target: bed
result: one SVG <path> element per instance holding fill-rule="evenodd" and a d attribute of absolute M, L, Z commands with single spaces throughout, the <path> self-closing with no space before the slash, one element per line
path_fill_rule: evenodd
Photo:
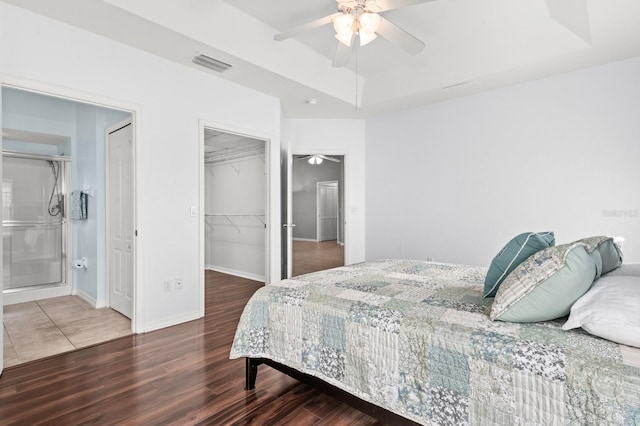
<path fill-rule="evenodd" d="M 288 279 L 259 289 L 248 303 L 240 320 L 230 354 L 231 358 L 247 357 L 247 388 L 253 388 L 257 364 L 264 362 L 288 372 L 314 378 L 396 418 L 425 425 L 549 425 L 554 424 L 629 425 L 640 424 L 640 350 L 589 335 L 580 328 L 566 331 L 561 328 L 566 319 L 532 323 L 492 322 L 487 315 L 493 298 L 483 298 L 483 284 L 487 268 L 406 260 L 382 260 L 357 264 Z"/>

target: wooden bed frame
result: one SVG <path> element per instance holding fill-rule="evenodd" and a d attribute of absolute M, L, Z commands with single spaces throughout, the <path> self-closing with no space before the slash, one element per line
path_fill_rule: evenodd
<path fill-rule="evenodd" d="M 245 390 L 253 390 L 255 386 L 259 364 L 265 364 L 299 381 L 315 388 L 326 394 L 346 403 L 378 420 L 388 424 L 407 426 L 415 426 L 420 424 L 409 419 L 366 401 L 347 392 L 318 378 L 299 371 L 287 366 L 266 358 L 252 358 L 246 357 Z"/>

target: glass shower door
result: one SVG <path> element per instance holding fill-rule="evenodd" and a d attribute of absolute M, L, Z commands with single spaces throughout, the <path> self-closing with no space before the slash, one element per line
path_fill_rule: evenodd
<path fill-rule="evenodd" d="M 42 286 L 62 284 L 66 281 L 65 254 L 64 185 L 65 167 L 62 161 L 23 157 L 15 157 L 4 154 L 3 159 L 2 201 L 3 213 L 2 220 L 3 242 L 3 288 L 5 292 Z"/>

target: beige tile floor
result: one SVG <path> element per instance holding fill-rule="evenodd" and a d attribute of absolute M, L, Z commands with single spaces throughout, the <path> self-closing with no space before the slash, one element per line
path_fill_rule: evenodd
<path fill-rule="evenodd" d="M 131 334 L 130 320 L 116 311 L 106 308 L 96 309 L 78 296 L 64 296 L 55 298 L 4 306 L 3 343 L 3 353 L 4 367 L 7 367 L 61 353 Z"/>

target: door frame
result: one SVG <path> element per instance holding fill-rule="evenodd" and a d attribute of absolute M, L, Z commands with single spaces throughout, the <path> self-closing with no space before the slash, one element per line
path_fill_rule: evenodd
<path fill-rule="evenodd" d="M 330 186 L 326 184 L 335 184 L 336 188 L 338 192 L 337 213 L 337 219 L 336 217 L 337 225 L 337 241 L 340 241 L 339 235 L 341 227 L 340 226 L 340 215 L 339 213 L 341 205 L 340 200 L 340 188 L 339 181 L 328 181 L 316 182 L 316 214 L 318 218 L 316 222 L 316 239 L 319 243 L 321 241 L 320 237 L 321 233 L 321 227 L 319 218 L 320 214 L 320 199 L 321 199 L 319 190 L 321 186 Z"/>
<path fill-rule="evenodd" d="M 279 199 L 271 188 L 274 184 L 279 182 L 272 176 L 273 170 L 279 171 L 278 162 L 274 162 L 274 158 L 279 158 L 280 154 L 278 140 L 275 135 L 241 127 L 226 123 L 222 123 L 201 117 L 198 121 L 198 131 L 199 145 L 198 152 L 199 182 L 198 186 L 199 196 L 198 207 L 194 206 L 198 213 L 198 230 L 199 310 L 200 316 L 204 316 L 205 312 L 205 199 L 205 150 L 204 138 L 205 128 L 214 129 L 222 132 L 239 135 L 265 142 L 265 224 L 266 228 L 265 237 L 265 284 L 269 284 L 279 276 L 278 268 L 273 265 L 273 260 L 279 257 L 272 254 L 274 247 L 278 248 L 280 228 L 276 225 L 280 222 L 278 211 L 279 205 Z"/>
<path fill-rule="evenodd" d="M 109 135 L 129 125 L 132 125 L 132 150 L 131 154 L 132 160 L 132 176 L 135 176 L 136 167 L 135 166 L 135 125 L 132 117 L 119 122 L 105 130 L 105 237 L 105 303 L 106 307 L 111 307 L 110 294 L 111 290 L 110 271 L 110 256 L 111 250 L 110 225 L 111 209 L 109 205 L 110 187 L 109 183 L 111 159 L 109 153 Z M 136 229 L 135 220 L 131 222 L 133 226 L 132 233 L 132 245 L 133 265 L 132 263 L 134 282 L 134 286 L 132 294 L 132 318 L 135 307 L 135 287 L 136 265 L 135 259 L 136 247 Z M 132 186 L 132 196 L 133 200 L 131 213 L 134 219 L 136 216 L 136 188 L 135 183 Z"/>
<path fill-rule="evenodd" d="M 141 157 L 143 136 L 141 123 L 142 109 L 140 105 L 92 93 L 53 84 L 8 76 L 0 73 L 0 90 L 5 87 L 26 91 L 67 100 L 126 112 L 130 113 L 133 127 L 132 148 L 134 161 L 133 168 L 133 180 L 134 194 L 143 194 L 143 178 L 140 165 L 142 161 Z M 134 267 L 133 313 L 131 320 L 131 328 L 134 333 L 142 333 L 145 327 L 144 322 L 145 310 L 143 293 L 145 289 L 143 287 L 146 280 L 144 268 L 142 268 L 142 262 L 144 258 L 144 250 L 139 241 L 140 236 L 136 236 L 134 243 L 133 261 Z M 133 219 L 134 229 L 139 233 L 142 226 L 138 219 L 142 204 L 141 200 L 136 195 L 133 205 Z M 0 322 L 3 318 L 3 306 L 1 302 L 0 305 Z M 0 118 L 2 113 L 0 103 Z M 0 274 L 3 268 L 0 264 Z"/>
<path fill-rule="evenodd" d="M 350 157 L 349 153 L 332 150 L 325 150 L 321 149 L 315 150 L 306 149 L 297 151 L 289 150 L 287 157 L 287 224 L 292 224 L 292 208 L 293 204 L 292 181 L 293 176 L 292 171 L 294 157 L 317 154 L 328 156 L 341 156 L 343 160 L 342 178 L 344 198 L 343 212 L 343 223 L 342 223 L 344 239 L 344 264 L 347 265 L 351 263 L 351 248 L 352 242 L 350 230 L 350 191 L 348 178 L 350 170 Z M 286 242 L 282 242 L 286 245 L 287 255 L 286 278 L 290 278 L 292 274 L 292 250 L 293 232 L 292 227 L 288 226 Z"/>

